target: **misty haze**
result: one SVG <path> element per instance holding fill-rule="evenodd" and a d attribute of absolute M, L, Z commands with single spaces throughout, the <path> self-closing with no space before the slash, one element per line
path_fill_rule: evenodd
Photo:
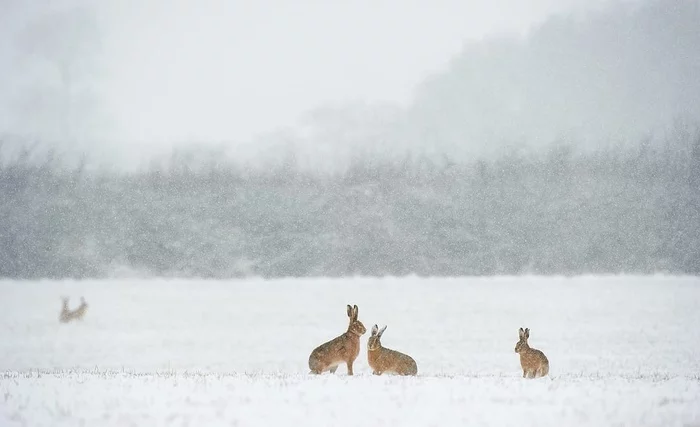
<path fill-rule="evenodd" d="M 293 126 L 267 122 L 268 129 L 245 141 L 225 133 L 256 119 L 225 107 L 234 100 L 199 92 L 248 88 L 240 95 L 275 112 L 277 103 L 294 104 L 292 93 L 265 99 L 265 86 L 301 70 L 305 64 L 286 57 L 289 66 L 238 77 L 239 69 L 208 70 L 177 54 L 178 44 L 187 42 L 178 11 L 153 3 L 140 13 L 164 10 L 163 27 L 134 28 L 134 34 L 149 33 L 155 49 L 146 64 L 113 65 L 108 48 L 127 44 L 129 16 L 135 23 L 139 9 L 116 11 L 86 3 L 36 10 L 22 3 L 11 4 L 15 16 L 3 46 L 5 95 L 0 100 L 6 129 L 2 141 L 3 227 L 0 272 L 5 277 L 103 277 L 125 269 L 151 275 L 208 277 L 354 275 L 439 275 L 700 272 L 700 216 L 698 212 L 700 61 L 697 1 L 678 1 L 668 8 L 665 2 L 632 2 L 555 14 L 526 30 L 464 40 L 461 48 L 415 86 L 407 102 L 370 99 L 359 80 L 355 99 L 340 99 L 302 111 Z M 228 58 L 241 42 L 237 31 L 224 32 L 225 23 L 191 17 L 192 39 L 207 42 L 195 49 L 208 65 L 217 52 Z M 134 102 L 122 107 L 108 96 L 127 71 L 142 93 L 118 86 Z M 377 75 L 403 72 L 390 65 L 391 56 L 368 67 Z M 206 6 L 227 11 L 225 3 L 205 4 L 192 10 L 206 16 Z M 208 113 L 218 127 L 204 140 Z M 107 107 L 134 119 L 120 124 Z M 323 58 L 308 58 L 309 71 L 324 64 Z M 190 130 L 187 111 L 204 127 Z M 351 61 L 354 51 L 334 53 Z"/>
<path fill-rule="evenodd" d="M 286 421 L 301 425 L 364 425 L 361 415 L 340 419 L 344 405 L 387 407 L 372 413 L 378 425 L 433 425 L 442 413 L 447 425 L 588 425 L 593 419 L 616 425 L 692 425 L 700 423 L 700 335 L 687 325 L 700 323 L 700 0 L 474 0 L 317 2 L 313 1 L 36 1 L 6 0 L 0 4 L 0 296 L 1 300 L 0 389 L 8 409 L 0 409 L 0 419 L 23 425 L 170 425 L 179 415 L 195 425 Z M 354 380 L 305 377 L 317 368 L 308 352 L 357 318 L 365 323 Z M 386 343 L 408 350 L 418 363 L 416 379 L 376 379 L 367 339 L 381 337 L 387 321 Z M 542 348 L 553 363 L 530 390 L 516 342 L 530 337 L 534 348 Z M 149 396 L 163 394 L 174 413 L 145 406 L 146 417 L 125 410 L 141 404 L 121 396 L 126 386 Z M 56 410 L 44 408 L 31 390 L 56 394 Z M 525 399 L 540 404 L 533 419 L 516 403 Z M 114 417 L 99 414 L 101 402 L 117 402 Z M 433 403 L 407 416 L 407 400 Z M 94 406 L 77 404 L 104 386 Z M 81 389 L 81 374 L 102 383 Z M 201 380 L 218 391 L 193 393 Z M 195 410 L 191 396 L 212 400 Z M 222 395 L 243 412 L 220 405 Z M 573 412 L 567 397 L 584 402 Z M 472 412 L 476 419 L 462 413 L 466 401 Z M 279 416 L 264 409 L 276 404 Z"/>

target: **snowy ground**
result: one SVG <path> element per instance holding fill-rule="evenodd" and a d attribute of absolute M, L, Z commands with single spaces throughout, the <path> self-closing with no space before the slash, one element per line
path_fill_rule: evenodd
<path fill-rule="evenodd" d="M 213 281 L 151 280 L 0 282 L 0 426 L 234 425 L 375 426 L 530 426 L 700 426 L 700 278 L 654 277 L 592 277 L 558 278 L 526 277 L 434 279 L 342 279 Z M 347 377 L 342 366 L 335 375 L 308 376 L 307 356 L 314 347 L 342 332 L 347 327 L 345 304 L 358 304 L 360 320 L 367 326 L 388 324 L 382 344 L 411 354 L 419 364 L 418 378 L 373 377 L 367 367 L 365 334 L 354 377 Z M 550 379 L 523 380 L 514 348 L 520 326 L 531 328 L 530 345 L 545 351 L 551 362 Z M 61 294 L 71 296 L 74 305 L 83 294 L 91 306 L 83 323 L 60 324 L 57 320 Z"/>

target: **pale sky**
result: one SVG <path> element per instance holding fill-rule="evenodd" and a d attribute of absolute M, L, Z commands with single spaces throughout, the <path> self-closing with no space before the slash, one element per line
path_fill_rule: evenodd
<path fill-rule="evenodd" d="M 162 0 L 115 0 L 96 3 L 103 40 L 101 47 L 101 68 L 97 88 L 100 106 L 110 121 L 101 140 L 111 140 L 109 151 L 133 152 L 135 147 L 147 152 L 183 140 L 248 141 L 258 134 L 294 124 L 303 112 L 326 103 L 346 100 L 387 101 L 403 104 L 409 101 L 414 87 L 429 73 L 443 69 L 452 56 L 457 54 L 464 41 L 498 33 L 521 33 L 550 14 L 601 5 L 605 0 L 360 0 L 333 1 L 309 0 L 258 0 L 254 1 L 210 0 L 186 1 Z M 51 1 L 21 5 L 29 17 L 42 4 L 61 5 Z M 0 64 L 8 63 L 8 43 L 0 46 Z"/>

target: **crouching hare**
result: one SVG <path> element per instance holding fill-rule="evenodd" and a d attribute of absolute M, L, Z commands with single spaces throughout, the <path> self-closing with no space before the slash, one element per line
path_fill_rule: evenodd
<path fill-rule="evenodd" d="M 542 377 L 548 375 L 549 369 L 549 363 L 547 358 L 542 351 L 530 347 L 527 341 L 529 337 L 529 328 L 519 328 L 519 340 L 515 347 L 515 352 L 520 354 L 520 361 L 523 372 L 523 378 L 533 378 Z"/>
<path fill-rule="evenodd" d="M 357 305 L 351 306 L 347 304 L 347 314 L 349 318 L 349 325 L 347 331 L 341 335 L 315 348 L 310 355 L 308 363 L 312 374 L 320 374 L 325 371 L 329 371 L 334 374 L 339 364 L 345 363 L 347 367 L 347 371 L 348 375 L 353 375 L 353 364 L 359 354 L 360 348 L 360 337 L 366 332 L 366 328 L 358 319 L 358 309 Z"/>
<path fill-rule="evenodd" d="M 372 329 L 368 342 L 368 362 L 373 371 L 373 375 L 380 375 L 383 373 L 402 375 L 417 375 L 417 365 L 414 359 L 407 355 L 400 352 L 383 347 L 380 341 L 382 335 L 388 326 L 384 326 L 380 331 L 375 323 Z"/>

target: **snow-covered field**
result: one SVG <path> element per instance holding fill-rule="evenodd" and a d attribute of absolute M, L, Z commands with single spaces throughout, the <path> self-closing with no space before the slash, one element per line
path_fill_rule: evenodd
<path fill-rule="evenodd" d="M 436 279 L 422 278 L 205 281 L 185 280 L 147 280 L 0 282 L 0 426 L 157 426 L 161 425 L 308 426 L 550 426 L 700 426 L 700 278 L 622 276 L 558 278 L 524 277 Z M 366 357 L 366 333 L 353 377 L 347 377 L 342 366 L 335 375 L 309 376 L 307 358 L 313 347 L 343 332 L 347 325 L 346 304 L 358 304 L 360 321 L 369 329 L 375 323 L 388 325 L 382 344 L 414 356 L 420 371 L 415 378 L 371 376 Z M 544 351 L 551 361 L 550 378 L 523 380 L 514 348 L 520 326 L 531 328 L 530 345 Z M 71 296 L 73 306 L 83 294 L 91 306 L 83 322 L 59 324 L 60 295 Z"/>

